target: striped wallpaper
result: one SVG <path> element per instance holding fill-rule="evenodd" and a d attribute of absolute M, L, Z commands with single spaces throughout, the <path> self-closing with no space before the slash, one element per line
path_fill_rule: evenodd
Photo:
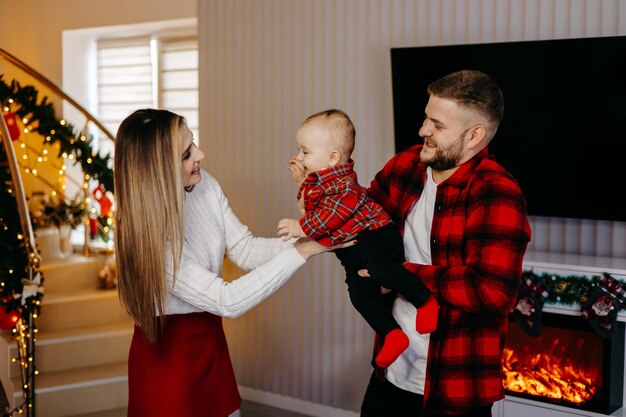
<path fill-rule="evenodd" d="M 340 107 L 351 116 L 356 125 L 357 143 L 354 158 L 361 183 L 365 185 L 393 154 L 393 125 L 389 50 L 393 47 L 626 35 L 626 0 L 198 0 L 200 47 L 200 143 L 207 155 L 203 165 L 220 180 L 237 215 L 258 235 L 272 236 L 279 218 L 296 216 L 296 188 L 287 172 L 287 159 L 296 152 L 295 132 L 300 122 L 308 115 L 328 107 Z M 244 316 L 226 323 L 231 352 L 240 385 L 254 393 L 266 392 L 273 398 L 296 399 L 298 404 L 314 403 L 334 409 L 357 411 L 368 378 L 372 332 L 350 305 L 338 261 L 331 255 L 322 255 L 309 262 L 278 293 Z M 530 249 L 625 258 L 626 254 L 626 224 L 618 223 L 532 218 L 534 238 Z M 224 275 L 233 277 L 238 273 L 230 265 Z M 315 415 L 330 415 L 327 409 Z"/>

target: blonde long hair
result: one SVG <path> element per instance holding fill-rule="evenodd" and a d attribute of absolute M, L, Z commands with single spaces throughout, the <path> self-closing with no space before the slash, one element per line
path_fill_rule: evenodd
<path fill-rule="evenodd" d="M 184 118 L 167 110 L 141 109 L 128 116 L 121 124 L 117 132 L 114 168 L 114 181 L 117 209 L 116 214 L 115 245 L 120 302 L 139 326 L 148 342 L 156 343 L 161 329 L 157 315 L 163 315 L 167 291 L 167 269 L 166 256 L 168 244 L 171 251 L 174 280 L 180 263 L 184 234 L 184 198 L 180 143 Z"/>

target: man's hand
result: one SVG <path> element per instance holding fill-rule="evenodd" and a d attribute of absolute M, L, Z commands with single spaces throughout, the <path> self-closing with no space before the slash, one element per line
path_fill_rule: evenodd
<path fill-rule="evenodd" d="M 365 277 L 363 278 L 371 277 L 367 269 L 361 269 L 357 271 L 357 272 L 360 277 Z M 391 290 L 381 286 L 381 294 L 383 294 L 383 295 L 391 292 Z"/>
<path fill-rule="evenodd" d="M 301 163 L 296 157 L 291 157 L 288 164 L 288 168 L 291 173 L 292 177 L 296 183 L 301 184 L 307 176 L 307 171 Z"/>
<path fill-rule="evenodd" d="M 286 241 L 292 238 L 297 238 L 306 237 L 297 219 L 281 219 L 278 224 L 277 235 L 283 237 L 282 241 Z"/>

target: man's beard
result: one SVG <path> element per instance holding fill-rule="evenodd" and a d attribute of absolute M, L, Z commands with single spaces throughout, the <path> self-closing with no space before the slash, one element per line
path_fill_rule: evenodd
<path fill-rule="evenodd" d="M 422 162 L 429 166 L 434 170 L 443 171 L 453 168 L 459 165 L 459 161 L 461 160 L 464 141 L 465 131 L 461 136 L 451 144 L 444 148 L 438 146 L 436 147 L 434 156 L 428 160 L 421 158 Z"/>

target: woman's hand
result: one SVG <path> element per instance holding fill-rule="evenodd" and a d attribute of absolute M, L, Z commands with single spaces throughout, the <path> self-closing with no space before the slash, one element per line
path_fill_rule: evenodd
<path fill-rule="evenodd" d="M 352 240 L 338 245 L 332 246 L 327 246 L 323 245 L 312 239 L 308 237 L 297 239 L 294 245 L 300 254 L 306 259 L 321 253 L 332 251 L 336 249 L 340 249 L 352 246 L 358 242 L 356 240 Z"/>

